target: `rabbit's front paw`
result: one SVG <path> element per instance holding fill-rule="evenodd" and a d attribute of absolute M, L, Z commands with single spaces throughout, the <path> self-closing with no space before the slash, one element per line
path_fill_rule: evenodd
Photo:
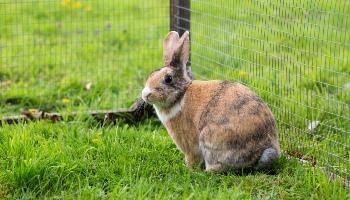
<path fill-rule="evenodd" d="M 212 165 L 206 164 L 206 168 L 205 170 L 209 172 L 218 172 L 218 173 L 222 172 L 226 170 L 222 164 L 216 164 Z"/>
<path fill-rule="evenodd" d="M 202 164 L 202 160 L 203 160 L 200 156 L 196 155 L 185 155 L 185 159 L 186 165 L 188 168 L 193 169 L 200 166 Z"/>

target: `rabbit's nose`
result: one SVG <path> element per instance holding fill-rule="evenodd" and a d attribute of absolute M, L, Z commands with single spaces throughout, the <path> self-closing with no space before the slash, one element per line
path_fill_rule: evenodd
<path fill-rule="evenodd" d="M 147 101 L 148 98 L 151 94 L 151 89 L 149 87 L 145 87 L 142 91 L 142 99 L 145 101 Z"/>

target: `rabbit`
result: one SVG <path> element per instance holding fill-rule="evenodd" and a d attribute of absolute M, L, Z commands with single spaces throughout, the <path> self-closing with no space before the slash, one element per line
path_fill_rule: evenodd
<path fill-rule="evenodd" d="M 163 56 L 164 66 L 154 71 L 150 74 L 142 91 L 142 99 L 153 106 L 158 117 L 167 130 L 178 149 L 184 153 L 186 164 L 190 169 L 204 164 L 205 171 L 224 172 L 231 170 L 254 169 L 270 169 L 275 160 L 280 157 L 280 149 L 275 120 L 271 111 L 261 98 L 247 87 L 240 83 L 223 80 L 212 80 L 206 81 L 192 80 L 191 68 L 186 67 L 189 57 L 190 50 L 189 31 L 184 32 L 181 39 L 176 31 L 170 31 L 163 42 Z"/>

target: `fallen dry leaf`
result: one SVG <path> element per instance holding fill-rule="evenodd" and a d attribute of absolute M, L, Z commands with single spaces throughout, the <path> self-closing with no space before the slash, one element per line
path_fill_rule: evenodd
<path fill-rule="evenodd" d="M 12 82 L 11 80 L 7 80 L 5 81 L 1 81 L 0 84 L 0 88 L 4 88 L 9 86 L 13 83 Z"/>

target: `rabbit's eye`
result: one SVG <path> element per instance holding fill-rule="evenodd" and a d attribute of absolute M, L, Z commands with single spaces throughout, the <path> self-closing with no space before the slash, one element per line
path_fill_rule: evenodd
<path fill-rule="evenodd" d="M 172 81 L 172 76 L 168 75 L 167 74 L 164 78 L 164 82 L 167 84 L 170 84 Z"/>

